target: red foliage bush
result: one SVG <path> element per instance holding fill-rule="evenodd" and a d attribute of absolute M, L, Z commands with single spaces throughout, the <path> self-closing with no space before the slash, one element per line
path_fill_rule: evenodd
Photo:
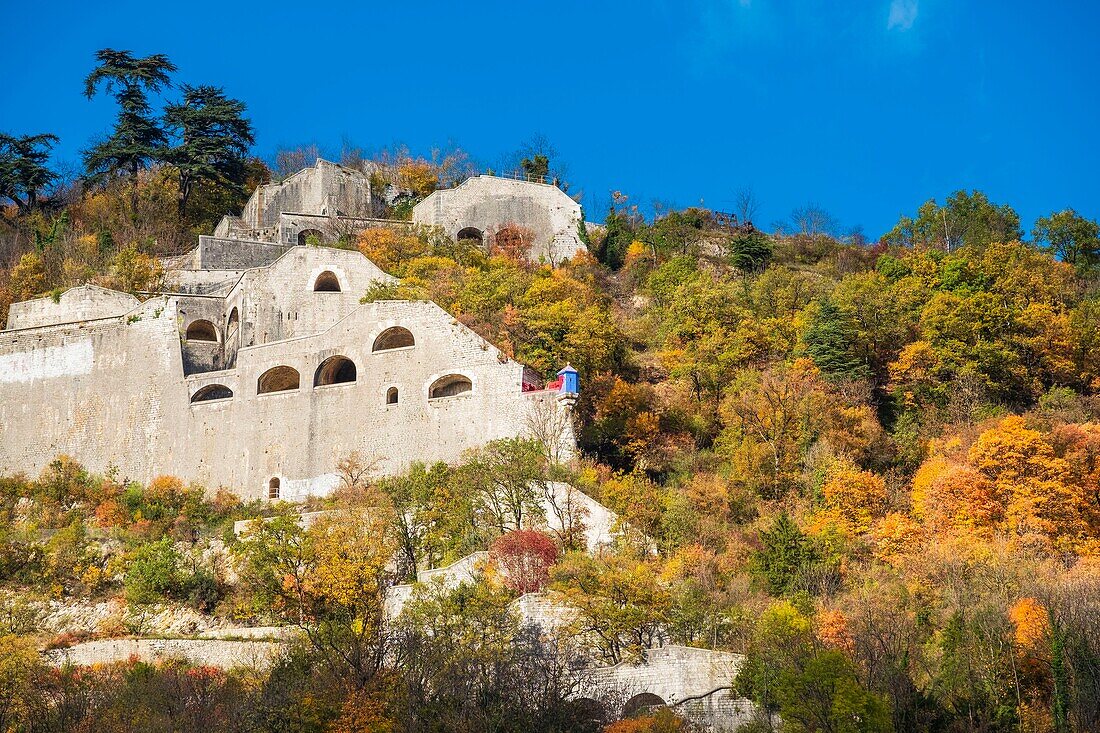
<path fill-rule="evenodd" d="M 492 545 L 489 551 L 490 557 L 501 571 L 506 587 L 518 593 L 537 592 L 543 588 L 549 579 L 549 571 L 558 558 L 558 548 L 550 537 L 540 532 L 531 530 L 517 530 L 502 535 Z"/>

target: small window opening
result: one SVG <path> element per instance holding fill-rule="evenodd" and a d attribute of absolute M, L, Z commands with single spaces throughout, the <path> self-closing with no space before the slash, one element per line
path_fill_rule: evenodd
<path fill-rule="evenodd" d="M 276 500 L 280 498 L 281 481 L 277 476 L 270 479 L 268 489 L 268 496 L 269 500 Z"/>
<path fill-rule="evenodd" d="M 387 390 L 386 397 L 386 404 L 391 405 L 398 404 L 399 398 L 399 391 L 397 387 L 391 387 Z"/>

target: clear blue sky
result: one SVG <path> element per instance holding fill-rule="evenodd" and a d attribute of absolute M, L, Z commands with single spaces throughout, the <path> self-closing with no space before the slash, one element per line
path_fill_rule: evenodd
<path fill-rule="evenodd" d="M 734 191 L 751 186 L 764 206 L 758 219 L 766 226 L 807 202 L 822 206 L 846 226 L 860 225 L 874 238 L 923 201 L 963 187 L 978 188 L 1018 209 L 1028 230 L 1034 217 L 1065 206 L 1100 218 L 1100 8 L 1089 2 L 894 0 L 831 3 L 824 0 L 670 0 L 666 2 L 330 2 L 110 3 L 110 10 L 67 0 L 45 4 L 5 2 L 0 41 L 5 80 L 0 86 L 0 129 L 21 134 L 51 130 L 62 137 L 58 159 L 75 162 L 90 136 L 107 130 L 114 114 L 109 100 L 85 101 L 80 83 L 101 46 L 167 54 L 180 68 L 179 81 L 218 84 L 247 103 L 257 132 L 257 154 L 311 142 L 336 151 L 346 139 L 367 150 L 402 142 L 417 152 L 454 142 L 488 165 L 537 132 L 551 139 L 588 205 L 605 204 L 610 190 L 622 190 L 644 207 L 654 200 L 732 209 Z"/>

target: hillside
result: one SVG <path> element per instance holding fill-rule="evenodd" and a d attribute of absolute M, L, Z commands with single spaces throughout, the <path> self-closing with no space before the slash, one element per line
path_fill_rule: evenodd
<path fill-rule="evenodd" d="M 238 487 L 190 485 L 166 475 L 144 485 L 116 472 L 95 474 L 63 455 L 38 476 L 6 465 L 0 478 L 0 730 L 413 731 L 688 731 L 678 712 L 648 710 L 619 721 L 622 700 L 607 699 L 598 715 L 578 704 L 576 670 L 636 662 L 654 647 L 680 645 L 745 655 L 731 689 L 757 705 L 743 731 L 1092 731 L 1100 729 L 1100 246 L 1096 223 L 1069 210 L 1050 214 L 1026 234 L 1013 208 L 961 190 L 940 203 L 930 199 L 875 243 L 837 233 L 810 212 L 770 232 L 703 208 L 685 208 L 646 218 L 621 194 L 586 236 L 589 250 L 556 267 L 527 259 L 521 246 L 483 247 L 424 229 L 367 228 L 335 244 L 361 252 L 400 282 L 373 286 L 363 300 L 427 300 L 545 378 L 570 363 L 582 376 L 575 420 L 579 455 L 566 458 L 533 439 L 494 440 L 453 465 L 418 463 L 398 475 L 380 477 L 360 454 L 345 456 L 336 493 L 304 503 L 241 501 Z M 178 254 L 224 210 L 241 207 L 246 188 L 278 173 L 242 155 L 233 177 L 197 183 L 182 207 L 183 169 L 166 159 L 60 188 L 38 202 L 11 197 L 0 224 L 0 320 L 12 303 L 90 281 L 144 297 L 160 286 L 164 256 Z M 270 626 L 294 627 L 299 641 L 270 669 L 124 661 L 84 668 L 51 666 L 38 652 L 94 638 L 173 636 Z M 589 553 L 582 514 L 552 520 L 533 487 L 566 483 L 615 514 L 614 540 Z M 405 197 L 382 214 L 398 218 L 410 203 L 457 179 L 452 164 L 401 154 L 376 168 Z M 470 583 L 422 585 L 396 619 L 386 612 L 386 590 L 481 551 L 493 560 Z M 536 591 L 577 613 L 561 635 L 539 634 L 521 624 L 513 602 Z M 267 517 L 240 537 L 233 522 Z M 318 523 L 303 527 L 298 513 L 325 511 Z"/>

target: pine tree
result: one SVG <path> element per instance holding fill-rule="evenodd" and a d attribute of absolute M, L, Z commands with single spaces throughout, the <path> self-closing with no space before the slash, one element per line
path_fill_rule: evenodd
<path fill-rule="evenodd" d="M 177 169 L 179 177 L 179 194 L 178 205 L 181 218 L 185 215 L 188 202 L 197 185 L 205 183 L 214 186 L 230 187 L 243 185 L 247 176 L 245 155 L 254 141 L 251 122 L 242 116 L 246 108 L 245 103 L 226 97 L 222 89 L 211 86 L 195 87 L 184 85 L 182 102 L 168 105 L 164 116 L 166 128 L 178 137 L 179 144 L 167 152 L 166 160 Z"/>
<path fill-rule="evenodd" d="M 60 139 L 55 135 L 47 133 L 19 137 L 0 133 L 0 197 L 8 198 L 15 203 L 20 213 L 28 213 L 37 207 L 41 190 L 57 179 L 59 175 L 46 166 L 52 147 Z"/>
<path fill-rule="evenodd" d="M 826 377 L 836 380 L 852 380 L 866 378 L 868 374 L 867 362 L 857 352 L 857 331 L 848 316 L 828 297 L 820 302 L 819 308 L 804 336 L 806 351 L 816 365 Z"/>
<path fill-rule="evenodd" d="M 92 99 L 102 83 L 105 92 L 113 95 L 120 108 L 113 132 L 106 138 L 84 152 L 86 174 L 89 180 L 96 181 L 126 172 L 135 180 L 138 173 L 152 162 L 162 158 L 168 143 L 168 136 L 153 113 L 147 94 L 171 86 L 170 74 L 177 68 L 165 55 L 157 54 L 138 59 L 126 50 L 101 49 L 95 56 L 99 64 L 85 79 L 85 97 Z"/>
<path fill-rule="evenodd" d="M 777 596 L 792 592 L 795 582 L 803 571 L 818 563 L 819 559 L 818 552 L 812 541 L 787 514 L 783 513 L 775 521 L 770 530 L 761 532 L 760 537 L 764 548 L 755 553 L 750 564 L 752 572 L 762 578 L 769 593 Z"/>
<path fill-rule="evenodd" d="M 766 267 L 773 254 L 772 242 L 768 236 L 762 232 L 755 230 L 736 234 L 729 242 L 728 249 L 731 264 L 746 273 L 761 271 Z"/>

